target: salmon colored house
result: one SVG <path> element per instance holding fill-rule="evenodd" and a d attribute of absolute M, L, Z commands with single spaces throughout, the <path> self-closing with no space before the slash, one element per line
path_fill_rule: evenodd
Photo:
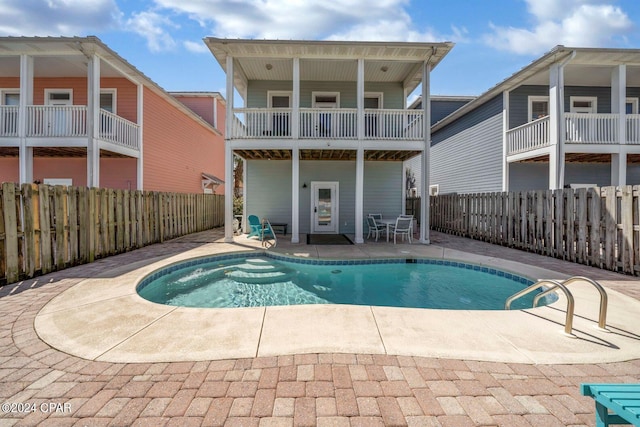
<path fill-rule="evenodd" d="M 97 38 L 91 37 L 0 37 L 0 182 L 39 182 L 65 185 L 190 193 L 224 193 L 224 187 L 219 177 L 224 177 L 224 145 L 223 130 L 216 125 L 224 123 L 225 102 L 217 93 L 181 93 L 174 96 L 165 91 Z"/>

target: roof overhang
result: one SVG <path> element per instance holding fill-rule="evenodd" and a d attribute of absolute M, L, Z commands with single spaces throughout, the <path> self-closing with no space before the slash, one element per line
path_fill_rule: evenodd
<path fill-rule="evenodd" d="M 365 59 L 365 81 L 400 82 L 407 90 L 412 91 L 422 80 L 422 66 L 427 60 L 433 69 L 454 46 L 451 42 L 430 43 L 406 42 L 325 41 L 289 40 L 265 40 L 225 39 L 208 37 L 203 40 L 225 72 L 227 57 L 231 56 L 235 59 L 234 74 L 234 86 L 245 97 L 248 80 L 276 80 L 289 81 L 293 80 L 293 58 L 301 58 L 300 75 L 301 80 L 343 81 L 357 81 L 357 59 Z"/>
<path fill-rule="evenodd" d="M 509 91 L 526 84 L 537 85 L 549 85 L 549 67 L 556 63 L 566 63 L 564 80 L 566 85 L 585 85 L 590 86 L 607 84 L 610 80 L 611 73 L 610 68 L 618 65 L 639 66 L 631 75 L 634 81 L 640 81 L 640 49 L 579 48 L 567 47 L 559 45 L 553 49 L 501 82 L 491 88 L 473 100 L 434 125 L 431 130 L 435 132 L 458 118 L 479 107 L 496 96 L 504 92 Z M 627 82 L 631 81 L 628 69 Z"/>
<path fill-rule="evenodd" d="M 34 66 L 34 77 L 87 77 L 88 73 L 87 68 L 88 61 L 94 54 L 101 59 L 100 73 L 101 77 L 123 77 L 136 84 L 140 84 L 150 89 L 172 105 L 204 126 L 214 131 L 219 136 L 221 133 L 175 98 L 95 36 L 85 37 L 0 37 L 0 76 L 20 76 L 20 60 L 2 61 L 3 58 L 18 57 L 23 54 L 36 58 Z"/>

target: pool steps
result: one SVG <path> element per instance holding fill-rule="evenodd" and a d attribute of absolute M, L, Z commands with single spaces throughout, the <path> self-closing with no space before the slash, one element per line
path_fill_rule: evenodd
<path fill-rule="evenodd" d="M 292 269 L 282 266 L 275 265 L 267 259 L 261 258 L 248 258 L 245 263 L 235 265 L 233 269 L 226 272 L 225 276 L 239 283 L 252 284 L 267 284 L 286 281 L 290 280 L 294 272 Z"/>

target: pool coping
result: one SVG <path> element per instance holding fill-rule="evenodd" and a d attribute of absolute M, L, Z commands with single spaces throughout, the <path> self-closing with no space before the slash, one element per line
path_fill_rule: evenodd
<path fill-rule="evenodd" d="M 141 280 L 158 269 L 192 258 L 234 252 L 248 252 L 245 245 L 215 243 L 202 246 L 168 258 L 141 262 L 85 279 L 54 298 L 40 310 L 35 319 L 35 329 L 40 338 L 56 349 L 90 360 L 114 362 L 165 362 L 211 360 L 308 353 L 359 353 L 435 357 L 517 363 L 600 363 L 630 360 L 640 356 L 640 302 L 608 288 L 610 304 L 615 310 L 609 310 L 608 332 L 597 330 L 598 294 L 589 287 L 578 284 L 572 288 L 576 301 L 576 315 L 574 319 L 574 338 L 563 336 L 564 297 L 549 306 L 526 310 L 498 311 L 445 310 L 339 305 L 296 306 L 225 309 L 171 307 L 150 302 L 137 295 L 136 287 Z M 526 264 L 448 249 L 434 245 L 412 245 L 404 247 L 411 254 L 395 256 L 449 259 L 496 268 L 536 279 L 565 279 L 566 275 Z M 284 248 L 280 254 L 289 257 L 302 248 Z M 380 249 L 372 246 L 370 257 L 380 257 Z M 344 249 L 335 249 L 336 256 L 345 257 Z M 360 256 L 368 248 L 360 248 L 352 257 Z M 315 257 L 307 251 L 302 256 Z"/>

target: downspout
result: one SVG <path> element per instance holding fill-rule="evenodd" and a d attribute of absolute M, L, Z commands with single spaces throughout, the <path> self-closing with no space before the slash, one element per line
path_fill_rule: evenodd
<path fill-rule="evenodd" d="M 559 128 L 558 143 L 558 162 L 562 161 L 558 177 L 560 188 L 564 187 L 565 163 L 565 142 L 566 136 L 564 114 L 564 106 L 565 102 L 564 97 L 564 68 L 570 61 L 574 59 L 577 51 L 573 50 L 570 56 L 564 59 L 559 65 L 559 77 L 561 78 L 560 91 L 558 98 L 559 105 L 558 106 L 559 117 L 558 124 Z"/>

